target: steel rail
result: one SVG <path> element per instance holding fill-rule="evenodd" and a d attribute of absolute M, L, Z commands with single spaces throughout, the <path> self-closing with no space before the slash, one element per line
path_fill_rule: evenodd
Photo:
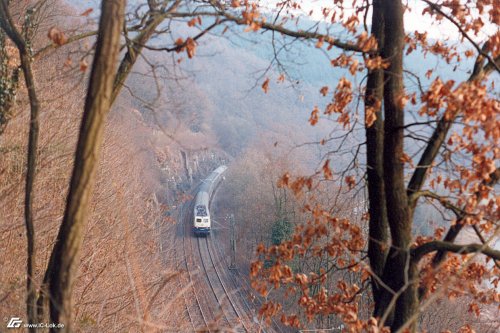
<path fill-rule="evenodd" d="M 197 293 L 195 288 L 193 276 L 192 276 L 188 261 L 188 257 L 186 249 L 187 248 L 186 243 L 186 227 L 190 227 L 190 222 L 189 217 L 192 215 L 189 213 L 186 218 L 181 218 L 182 224 L 181 228 L 182 230 L 182 236 L 184 256 L 184 261 L 188 275 L 189 283 L 191 287 L 192 292 L 196 301 L 197 307 L 199 310 L 205 326 L 210 333 L 210 329 L 207 318 L 203 310 Z M 187 304 L 187 300 L 185 297 L 186 304 L 186 308 L 191 319 L 192 319 L 191 314 L 189 310 L 189 306 Z M 188 207 L 189 212 L 192 205 L 191 203 Z M 194 327 L 194 323 L 192 322 L 192 323 Z"/>
<path fill-rule="evenodd" d="M 214 257 L 210 248 L 209 241 L 207 237 L 205 244 L 206 242 L 208 252 L 210 259 L 211 262 L 215 272 L 227 298 L 230 304 L 237 316 L 241 324 L 246 331 L 250 331 L 246 325 L 245 324 L 245 318 L 241 314 L 227 289 L 222 278 L 221 279 L 221 274 L 214 260 Z"/>
<path fill-rule="evenodd" d="M 182 294 L 186 311 L 189 318 L 189 320 L 193 329 L 193 331 L 196 331 L 196 326 L 194 322 L 193 316 L 190 311 L 185 292 L 182 293 Z M 182 235 L 183 243 L 184 241 L 184 232 L 185 234 L 184 227 L 185 229 L 184 222 L 184 211 L 182 208 L 180 211 L 180 219 L 181 223 L 180 227 L 181 227 Z M 184 254 L 182 263 L 183 262 L 189 275 L 190 274 L 187 267 L 187 260 L 186 258 L 184 246 L 183 247 Z M 184 279 L 179 279 L 179 285 L 181 291 L 183 287 L 182 283 Z M 179 246 L 176 246 L 176 254 L 179 250 Z M 190 283 L 189 280 L 188 283 Z"/>

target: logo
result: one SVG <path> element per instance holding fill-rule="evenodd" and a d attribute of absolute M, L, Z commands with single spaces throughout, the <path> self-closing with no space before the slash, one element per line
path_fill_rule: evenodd
<path fill-rule="evenodd" d="M 22 322 L 19 317 L 12 317 L 8 323 L 7 326 L 7 328 L 19 328 L 21 326 Z"/>

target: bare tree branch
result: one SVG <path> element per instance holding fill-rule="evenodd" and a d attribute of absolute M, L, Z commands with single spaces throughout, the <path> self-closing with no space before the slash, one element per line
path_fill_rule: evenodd
<path fill-rule="evenodd" d="M 331 36 L 315 32 L 287 29 L 281 25 L 270 23 L 264 21 L 254 22 L 259 25 L 263 29 L 273 31 L 292 37 L 303 39 L 310 39 L 323 40 L 324 42 L 344 50 L 365 53 L 376 53 L 375 49 L 366 50 L 353 43 L 339 41 L 332 37 Z M 226 11 L 222 5 L 218 1 L 210 0 L 210 3 L 217 9 L 219 14 L 240 25 L 248 25 L 248 21 L 241 17 L 238 17 Z"/>
<path fill-rule="evenodd" d="M 462 254 L 477 253 L 481 253 L 496 260 L 500 260 L 500 251 L 492 248 L 487 245 L 483 244 L 470 244 L 464 245 L 456 244 L 444 241 L 432 241 L 421 245 L 411 250 L 412 260 L 417 262 L 423 258 L 427 254 L 437 251 L 444 251 Z"/>
<path fill-rule="evenodd" d="M 87 32 L 69 37 L 64 45 L 66 45 L 89 37 L 96 36 L 98 32 L 99 31 L 90 31 L 88 32 Z M 52 43 L 37 51 L 33 54 L 33 58 L 36 59 L 44 55 L 50 50 L 58 48 L 60 46 L 54 43 Z"/>

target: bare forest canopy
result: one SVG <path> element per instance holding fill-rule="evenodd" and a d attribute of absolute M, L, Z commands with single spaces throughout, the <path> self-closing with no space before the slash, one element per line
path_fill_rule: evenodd
<path fill-rule="evenodd" d="M 500 175 L 500 31 L 500 5 L 497 0 L 415 1 L 347 1 L 91 0 L 0 0 L 0 267 L 0 318 L 8 318 L 1 331 L 17 316 L 25 323 L 47 322 L 64 323 L 65 327 L 50 332 L 188 331 L 192 329 L 180 302 L 188 296 L 181 251 L 183 214 L 200 180 L 216 167 L 225 163 L 229 168 L 213 202 L 213 240 L 229 255 L 230 221 L 235 222 L 240 289 L 252 287 L 259 320 L 280 331 L 278 323 L 297 329 L 330 329 L 351 332 L 497 332 L 500 328 L 500 200 L 498 194 Z M 415 30 L 415 20 L 425 22 Z"/>

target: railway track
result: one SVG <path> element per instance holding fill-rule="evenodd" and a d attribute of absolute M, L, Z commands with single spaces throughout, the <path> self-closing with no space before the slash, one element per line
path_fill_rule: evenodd
<path fill-rule="evenodd" d="M 224 255 L 218 253 L 221 249 L 215 236 L 202 238 L 194 237 L 191 230 L 193 222 L 194 200 L 189 203 L 185 203 L 179 212 L 178 246 L 176 247 L 182 257 L 179 263 L 186 272 L 179 286 L 180 290 L 184 290 L 183 294 L 184 308 L 182 316 L 190 321 L 191 330 L 199 332 L 266 332 L 261 324 L 257 323 L 254 316 L 255 312 L 254 308 L 247 299 L 248 290 L 239 284 L 235 275 L 227 271 Z M 192 190 L 195 194 L 197 189 Z"/>
<path fill-rule="evenodd" d="M 260 307 L 263 302 L 262 296 L 257 295 L 252 292 L 253 289 L 245 278 L 240 276 L 239 271 L 231 271 L 233 272 L 223 271 L 226 275 L 226 281 L 231 281 L 239 298 L 242 302 L 247 310 L 246 314 L 252 314 L 253 316 L 252 320 L 258 328 L 258 331 L 265 333 L 270 329 L 265 327 L 264 323 L 258 320 L 255 316 L 255 309 Z M 227 255 L 224 254 L 224 250 L 220 244 L 219 240 L 215 237 L 218 233 L 214 233 L 210 242 L 212 245 L 213 251 L 218 258 L 217 261 L 222 265 L 229 268 L 229 264 L 227 260 Z M 284 329 L 282 325 L 272 317 L 272 328 L 277 332 L 281 333 L 286 332 L 290 332 L 291 330 Z"/>
<path fill-rule="evenodd" d="M 255 306 L 250 305 L 250 299 L 252 299 L 252 295 L 248 288 L 252 289 L 251 288 L 246 280 L 242 278 L 237 279 L 237 274 L 240 274 L 236 271 L 231 271 L 223 270 L 223 274 L 225 275 L 225 280 L 230 281 L 234 288 L 234 292 L 241 301 L 244 306 L 246 310 L 245 311 L 251 321 L 255 322 L 256 324 L 260 325 L 255 317 Z M 211 239 L 210 243 L 212 248 L 212 252 L 216 256 L 216 260 L 220 265 L 225 267 L 229 267 L 226 256 L 225 256 L 221 247 L 218 240 Z M 261 331 L 265 331 L 263 327 L 261 327 Z M 243 283 L 247 284 L 244 286 L 241 284 Z"/>
<path fill-rule="evenodd" d="M 234 301 L 232 296 L 223 280 L 222 275 L 210 248 L 209 243 L 210 242 L 208 238 L 202 239 L 198 238 L 198 249 L 202 260 L 203 266 L 211 288 L 216 298 L 218 303 L 223 311 L 224 316 L 229 325 L 237 332 L 250 332 L 248 325 L 248 320 L 246 316 L 243 316 L 237 305 Z"/>
<path fill-rule="evenodd" d="M 182 225 L 181 228 L 182 244 L 184 264 L 187 274 L 187 282 L 190 286 L 185 294 L 183 292 L 184 303 L 189 320 L 194 331 L 206 331 L 211 332 L 211 320 L 208 315 L 211 315 L 211 311 L 204 305 L 201 295 L 199 295 L 199 284 L 195 279 L 194 275 L 191 268 L 194 267 L 192 256 L 188 255 L 186 238 L 190 236 L 186 229 L 186 225 L 189 225 L 190 215 L 185 213 L 185 209 L 182 209 L 181 216 Z M 195 306 L 190 307 L 190 303 L 188 299 L 195 301 Z M 188 205 L 188 213 L 191 209 L 192 205 Z"/>
<path fill-rule="evenodd" d="M 191 234 L 191 221 L 189 212 L 192 211 L 192 203 L 185 208 L 181 218 L 182 224 L 182 244 L 184 261 L 184 265 L 187 272 L 188 282 L 191 286 L 184 295 L 184 299 L 188 318 L 194 331 L 219 332 L 253 332 L 247 328 L 248 324 L 244 322 L 246 318 L 244 318 L 229 294 L 224 282 L 208 247 L 208 238 L 194 238 Z M 190 299 L 194 306 L 189 307 Z"/>
<path fill-rule="evenodd" d="M 250 300 L 255 297 L 250 291 L 252 289 L 246 280 L 239 276 L 239 272 L 235 270 L 231 271 L 223 268 L 222 272 L 225 277 L 225 281 L 230 281 L 233 287 L 233 293 L 241 300 L 248 318 L 257 325 L 262 326 L 260 331 L 265 332 L 262 323 L 259 323 L 256 317 L 256 305 L 251 302 Z M 216 260 L 220 266 L 228 268 L 230 266 L 226 256 L 220 244 L 220 240 L 215 237 L 210 240 L 211 252 L 216 258 Z"/>
<path fill-rule="evenodd" d="M 250 319 L 245 316 L 245 312 L 241 310 L 234 300 L 230 290 L 226 286 L 221 269 L 217 264 L 217 259 L 210 248 L 209 243 L 211 238 L 196 238 L 191 235 L 191 221 L 189 212 L 192 211 L 192 203 L 187 208 L 182 217 L 183 224 L 182 229 L 182 241 L 184 264 L 191 287 L 184 295 L 187 314 L 192 326 L 195 331 L 203 331 L 214 332 L 218 331 L 231 332 L 257 332 L 258 330 L 252 330 L 249 326 Z M 189 299 L 195 306 L 189 307 Z"/>

